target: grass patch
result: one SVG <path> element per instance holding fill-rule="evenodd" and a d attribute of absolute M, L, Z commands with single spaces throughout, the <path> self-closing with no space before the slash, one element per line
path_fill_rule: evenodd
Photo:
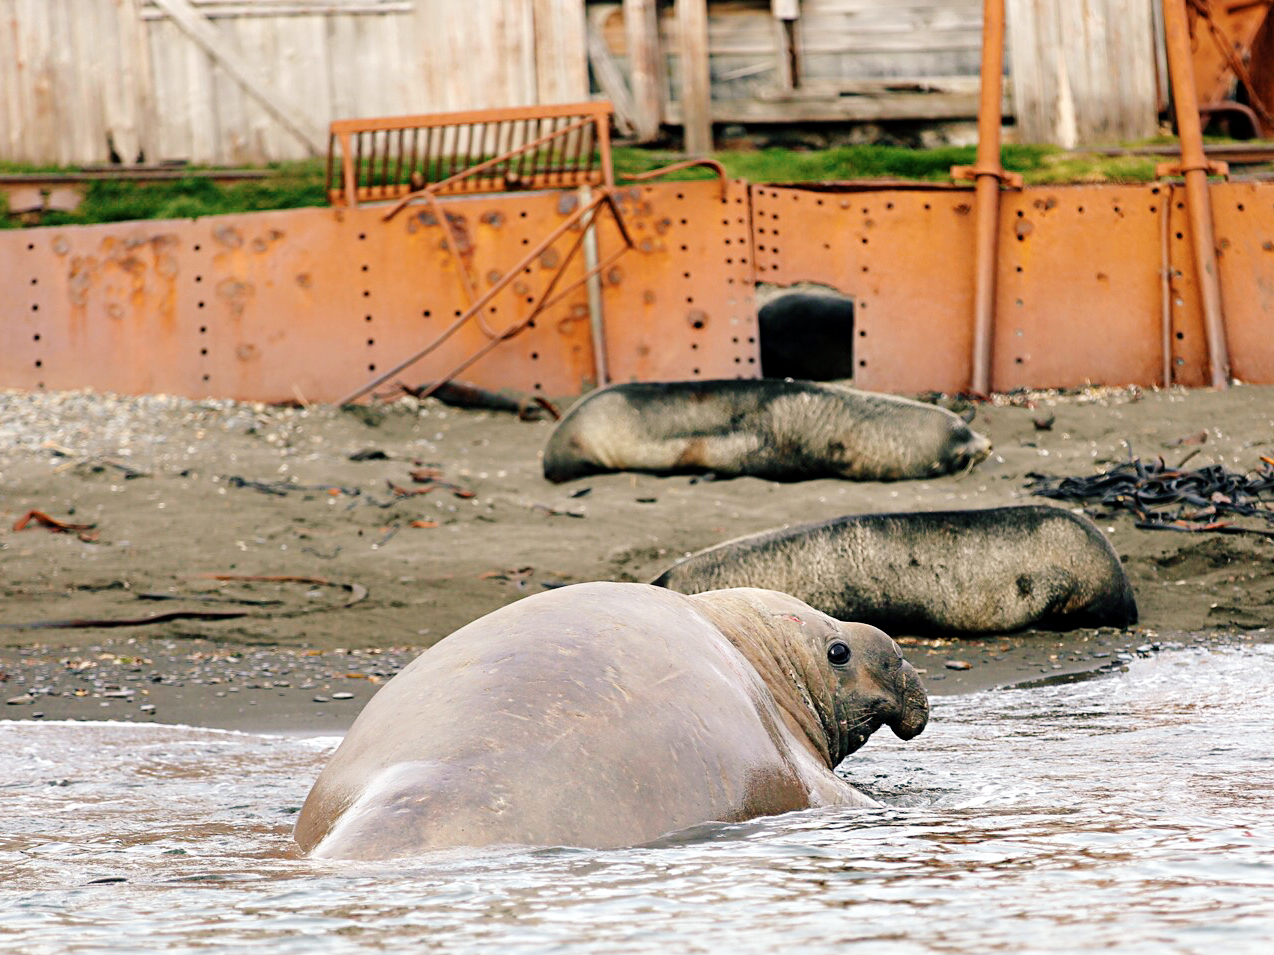
<path fill-rule="evenodd" d="M 73 213 L 47 213 L 40 220 L 43 225 L 73 225 L 144 219 L 191 218 L 212 215 L 326 205 L 323 160 L 271 165 L 265 178 L 225 184 L 195 177 L 164 181 L 98 180 L 87 183 L 84 203 Z M 730 176 L 758 182 L 846 181 L 861 179 L 893 179 L 932 182 L 950 182 L 950 167 L 975 163 L 975 147 L 918 150 L 899 147 L 862 145 L 810 151 L 773 148 L 715 153 Z M 1101 182 L 1130 183 L 1152 181 L 1158 157 L 1143 155 L 1108 156 L 1068 152 L 1054 147 L 1011 145 L 1001 150 L 1004 168 L 1022 174 L 1026 184 L 1096 183 Z M 675 153 L 620 147 L 614 150 L 615 171 L 620 178 L 679 162 L 683 157 Z M 76 170 L 0 163 L 0 172 L 70 172 Z M 699 179 L 714 176 L 710 169 L 694 168 L 671 175 L 670 179 Z M 0 207 L 0 228 L 21 225 Z"/>

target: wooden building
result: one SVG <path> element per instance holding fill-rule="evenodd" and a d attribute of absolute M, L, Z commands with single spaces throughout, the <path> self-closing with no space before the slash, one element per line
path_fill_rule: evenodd
<path fill-rule="evenodd" d="M 330 119 L 578 101 L 592 95 L 614 100 L 623 132 L 649 138 L 662 124 L 685 125 L 689 151 L 710 149 L 711 124 L 970 119 L 976 112 L 983 0 L 380 0 L 0 0 L 0 161 L 69 164 L 135 160 L 236 164 L 299 158 L 325 151 Z M 1159 104 L 1152 0 L 1006 0 L 1010 24 L 1006 116 L 1017 116 L 1022 139 L 1073 144 L 1149 135 Z"/>

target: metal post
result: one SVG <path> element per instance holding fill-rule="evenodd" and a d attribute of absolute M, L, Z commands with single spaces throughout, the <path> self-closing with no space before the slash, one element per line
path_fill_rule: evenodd
<path fill-rule="evenodd" d="M 1203 147 L 1189 31 L 1184 0 L 1162 0 L 1168 63 L 1181 152 L 1179 171 L 1185 179 L 1186 203 L 1200 292 L 1209 357 L 1210 382 L 1215 389 L 1226 389 L 1230 382 L 1230 362 L 1220 290 L 1213 221 L 1207 180 L 1209 171 L 1219 168 L 1207 160 Z"/>
<path fill-rule="evenodd" d="M 973 171 L 976 182 L 976 260 L 974 326 L 971 388 L 977 394 L 987 394 L 990 390 L 996 287 L 1000 200 L 999 194 L 1003 173 L 1000 161 L 1003 59 L 1005 28 L 1005 0 L 985 0 L 984 5 L 977 158 Z"/>

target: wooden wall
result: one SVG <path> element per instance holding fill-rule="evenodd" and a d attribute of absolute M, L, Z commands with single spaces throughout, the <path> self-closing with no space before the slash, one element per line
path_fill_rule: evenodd
<path fill-rule="evenodd" d="M 1007 0 L 1008 34 L 1014 81 L 1012 91 L 1019 141 L 1052 143 L 1068 147 L 1150 137 L 1156 132 L 1160 96 L 1157 61 L 1159 47 L 1155 21 L 1157 0 Z"/>
<path fill-rule="evenodd" d="M 63 164 L 104 162 L 109 158 L 108 135 L 121 159 L 233 164 L 294 159 L 326 150 L 326 126 L 331 119 L 575 101 L 587 98 L 582 0 L 79 0 L 0 0 L 0 160 Z"/>
<path fill-rule="evenodd" d="M 624 9 L 650 6 L 606 0 L 0 0 L 0 160 L 64 164 L 104 162 L 113 148 L 120 159 L 235 164 L 300 158 L 326 149 L 324 129 L 331 119 L 577 101 L 589 96 L 588 51 L 613 65 L 622 93 L 628 72 Z M 784 0 L 712 0 L 706 9 L 714 123 L 971 118 L 976 112 L 983 0 Z M 1009 52 L 1005 113 L 1018 119 L 1018 140 L 1080 145 L 1152 135 L 1161 93 L 1156 84 L 1155 0 L 1007 0 Z M 658 4 L 661 122 L 681 124 L 678 17 L 674 3 Z M 785 75 L 779 8 L 800 13 L 793 29 L 801 73 L 795 87 Z"/>
<path fill-rule="evenodd" d="M 798 88 L 791 88 L 781 53 L 781 33 L 771 0 L 719 0 L 708 4 L 708 31 L 714 122 L 846 121 L 884 119 L 941 119 L 976 115 L 983 0 L 800 0 L 795 30 L 800 76 Z M 667 121 L 681 121 L 678 21 L 670 5 L 660 7 L 660 40 L 667 64 L 664 93 Z M 626 38 L 620 2 L 595 2 L 588 5 L 590 23 L 605 37 L 607 48 L 622 63 L 626 58 Z"/>

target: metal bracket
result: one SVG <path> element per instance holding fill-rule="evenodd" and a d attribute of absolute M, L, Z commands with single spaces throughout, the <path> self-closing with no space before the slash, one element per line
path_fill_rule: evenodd
<path fill-rule="evenodd" d="M 984 167 L 976 165 L 970 166 L 951 166 L 950 173 L 952 179 L 959 180 L 976 181 L 979 177 L 986 176 L 994 177 L 1007 187 L 1013 189 L 1021 189 L 1024 184 L 1023 178 L 1020 174 L 1007 171 L 999 167 Z"/>
<path fill-rule="evenodd" d="M 1230 176 L 1229 164 L 1223 161 L 1211 160 L 1206 160 L 1201 163 L 1188 165 L 1180 161 L 1166 162 L 1156 164 L 1155 178 L 1180 177 L 1191 171 L 1202 171 L 1210 175 L 1221 177 L 1228 181 Z"/>

